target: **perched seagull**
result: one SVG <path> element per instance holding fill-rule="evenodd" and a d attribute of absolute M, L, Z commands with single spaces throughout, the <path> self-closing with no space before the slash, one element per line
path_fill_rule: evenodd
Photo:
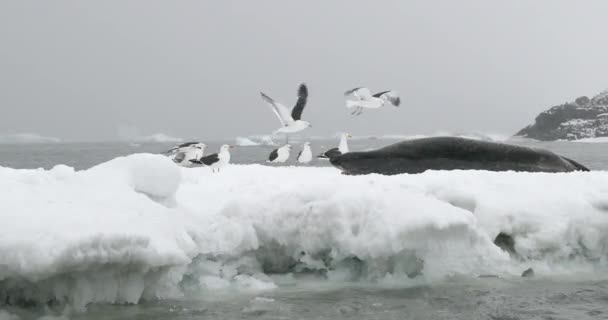
<path fill-rule="evenodd" d="M 333 148 L 326 151 L 318 156 L 318 158 L 325 159 L 331 159 L 332 157 L 346 153 L 350 152 L 349 151 L 347 140 L 347 138 L 351 138 L 353 136 L 347 133 L 342 133 L 340 137 L 340 140 L 339 145 L 337 148 Z"/>
<path fill-rule="evenodd" d="M 162 153 L 170 156 L 175 163 L 181 166 L 190 166 L 191 164 L 190 160 L 197 160 L 203 157 L 206 146 L 204 143 L 198 142 L 188 142 L 176 146 L 169 150 Z"/>
<path fill-rule="evenodd" d="M 197 159 L 190 160 L 191 163 L 202 165 L 201 164 L 211 167 L 213 172 L 219 172 L 221 168 L 229 164 L 230 160 L 230 154 L 229 149 L 234 147 L 230 145 L 225 144 L 220 147 L 220 152 L 216 153 Z"/>
<path fill-rule="evenodd" d="M 305 84 L 301 84 L 298 90 L 298 98 L 296 103 L 291 112 L 283 105 L 277 102 L 265 94 L 260 92 L 262 99 L 271 106 L 273 111 L 278 118 L 281 124 L 281 128 L 277 129 L 274 133 L 283 133 L 287 134 L 301 131 L 312 126 L 308 121 L 301 120 L 302 113 L 307 102 L 308 92 L 307 86 Z"/>
<path fill-rule="evenodd" d="M 290 153 L 291 147 L 290 143 L 285 145 L 272 151 L 269 155 L 267 162 L 276 163 L 282 163 L 288 160 Z"/>
<path fill-rule="evenodd" d="M 373 95 L 371 93 L 369 89 L 364 87 L 358 87 L 345 92 L 345 96 L 349 97 L 350 95 L 356 99 L 350 99 L 346 101 L 346 106 L 350 109 L 354 108 L 355 110 L 350 114 L 359 115 L 363 112 L 364 108 L 375 109 L 382 107 L 387 102 L 388 102 L 397 108 L 400 104 L 400 98 L 396 92 L 391 90 L 379 92 Z"/>
<path fill-rule="evenodd" d="M 298 155 L 297 160 L 300 163 L 306 164 L 310 162 L 312 159 L 312 153 L 310 145 L 310 142 L 305 142 L 302 149 Z"/>

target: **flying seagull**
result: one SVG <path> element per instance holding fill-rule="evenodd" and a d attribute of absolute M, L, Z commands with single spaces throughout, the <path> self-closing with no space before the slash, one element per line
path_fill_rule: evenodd
<path fill-rule="evenodd" d="M 283 146 L 272 151 L 269 155 L 267 162 L 276 163 L 282 163 L 288 160 L 288 159 L 290 155 L 291 145 L 287 144 Z"/>
<path fill-rule="evenodd" d="M 162 153 L 169 156 L 177 165 L 189 167 L 191 164 L 190 160 L 197 160 L 203 157 L 206 146 L 204 143 L 198 142 L 188 142 L 176 146 L 169 150 Z"/>
<path fill-rule="evenodd" d="M 281 128 L 277 129 L 274 133 L 283 133 L 287 134 L 301 131 L 312 126 L 308 121 L 301 120 L 303 110 L 307 102 L 308 94 L 308 90 L 306 84 L 301 84 L 298 90 L 298 98 L 296 103 L 291 112 L 283 105 L 279 103 L 262 92 L 260 92 L 262 99 L 271 106 L 273 111 L 278 118 L 281 124 Z"/>
<path fill-rule="evenodd" d="M 203 157 L 197 160 L 197 159 L 190 160 L 190 162 L 196 164 L 209 166 L 212 170 L 212 172 L 219 172 L 221 168 L 229 164 L 230 160 L 230 154 L 229 149 L 234 147 L 230 145 L 225 144 L 220 147 L 220 152 L 216 153 Z"/>
<path fill-rule="evenodd" d="M 312 153 L 310 145 L 310 142 L 305 142 L 303 145 L 302 149 L 298 155 L 297 160 L 300 163 L 306 164 L 310 162 L 312 159 Z"/>
<path fill-rule="evenodd" d="M 350 114 L 359 115 L 363 112 L 364 108 L 375 109 L 382 107 L 387 102 L 396 107 L 400 105 L 401 101 L 397 92 L 392 90 L 382 91 L 372 95 L 370 89 L 363 87 L 358 87 L 345 92 L 345 97 L 354 97 L 354 99 L 350 99 L 346 101 L 346 107 L 350 109 L 354 108 L 354 111 Z"/>
<path fill-rule="evenodd" d="M 350 152 L 349 151 L 347 140 L 347 138 L 351 138 L 353 136 L 347 133 L 342 133 L 340 137 L 340 142 L 338 147 L 330 149 L 319 155 L 318 158 L 325 159 L 331 159 L 332 157 L 346 153 Z"/>

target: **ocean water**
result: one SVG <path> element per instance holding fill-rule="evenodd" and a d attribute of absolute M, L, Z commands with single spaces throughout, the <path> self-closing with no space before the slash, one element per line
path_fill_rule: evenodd
<path fill-rule="evenodd" d="M 91 305 L 85 313 L 70 313 L 65 317 L 66 310 L 18 310 L 9 308 L 8 312 L 19 315 L 20 319 L 37 319 L 42 314 L 47 314 L 46 320 L 57 320 L 72 319 L 76 320 L 129 319 L 149 320 L 240 319 L 385 319 L 389 320 L 412 319 L 418 320 L 431 319 L 480 319 L 501 320 L 524 319 L 557 319 L 561 320 L 584 319 L 608 319 L 608 280 L 574 279 L 567 278 L 545 279 L 456 278 L 434 286 L 425 286 L 386 288 L 367 286 L 349 286 L 333 287 L 325 285 L 292 287 L 286 287 L 263 293 L 197 296 L 181 300 L 145 301 L 137 305 Z"/>
<path fill-rule="evenodd" d="M 0 166 L 22 169 L 31 169 L 40 168 L 49 169 L 58 164 L 64 164 L 79 170 L 86 169 L 117 157 L 137 153 L 160 153 L 173 147 L 173 143 L 146 143 L 107 142 L 103 143 L 62 143 L 40 144 L 8 144 L 0 145 Z M 524 139 L 509 140 L 510 143 L 549 149 L 559 154 L 575 160 L 595 170 L 603 170 L 608 169 L 608 143 L 543 142 Z M 259 145 L 261 146 L 241 146 L 231 150 L 231 162 L 241 164 L 265 163 L 269 154 L 276 146 Z M 378 148 L 401 140 L 395 139 L 388 139 L 367 138 L 349 140 L 349 146 L 352 151 L 359 150 L 368 150 Z M 338 142 L 335 138 L 325 140 L 313 140 L 311 145 L 314 155 L 337 146 Z M 204 141 L 208 146 L 206 154 L 217 152 L 221 144 L 235 144 L 232 140 Z M 290 160 L 282 165 L 298 165 L 294 158 L 301 149 L 301 143 L 294 142 Z M 314 159 L 310 166 L 329 166 L 328 161 Z"/>
<path fill-rule="evenodd" d="M 23 307 L 7 306 L 0 300 L 0 320 L 29 319 L 93 319 L 365 319 L 608 319 L 608 270 L 600 267 L 596 270 L 545 275 L 537 269 L 535 278 L 523 278 L 517 275 L 478 275 L 456 274 L 440 281 L 429 283 L 415 280 L 395 281 L 389 279 L 333 282 L 324 280 L 314 274 L 293 279 L 278 275 L 269 275 L 279 287 L 271 290 L 191 292 L 181 299 L 147 299 L 136 305 L 126 304 L 122 305 L 100 304 L 89 305 L 85 312 L 71 310 L 69 306 L 57 305 Z M 0 166 L 27 169 L 42 168 L 49 169 L 58 164 L 65 164 L 81 171 L 117 157 L 137 153 L 158 153 L 170 148 L 172 144 L 150 143 L 61 143 L 52 144 L 0 145 Z M 516 139 L 513 143 L 545 148 L 575 160 L 594 170 L 608 170 L 608 143 L 539 142 Z M 249 164 L 263 164 L 269 152 L 276 147 L 267 146 L 235 147 L 232 159 L 234 163 Z M 387 139 L 355 139 L 350 142 L 351 150 L 363 150 L 375 148 L 398 141 Z M 314 154 L 336 145 L 336 140 L 317 140 L 312 143 Z M 211 152 L 231 140 L 207 142 Z M 316 160 L 310 166 L 328 166 L 327 161 Z M 285 165 L 296 165 L 293 159 Z M 299 152 L 299 146 L 295 144 L 295 152 Z M 606 255 L 598 259 L 608 259 Z"/>

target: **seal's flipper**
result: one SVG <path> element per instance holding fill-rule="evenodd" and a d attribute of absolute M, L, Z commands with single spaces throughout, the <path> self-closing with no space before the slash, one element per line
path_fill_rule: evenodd
<path fill-rule="evenodd" d="M 573 160 L 562 156 L 562 158 L 570 163 L 577 168 L 578 171 L 590 171 L 590 169 L 579 163 Z"/>

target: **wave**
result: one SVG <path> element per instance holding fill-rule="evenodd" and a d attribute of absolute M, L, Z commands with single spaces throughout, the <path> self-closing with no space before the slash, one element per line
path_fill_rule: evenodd
<path fill-rule="evenodd" d="M 519 276 L 523 270 L 533 267 L 537 274 L 570 273 L 606 269 L 608 253 L 608 172 L 580 172 L 563 174 L 468 171 L 433 171 L 415 175 L 381 176 L 345 176 L 332 168 L 269 167 L 258 165 L 232 165 L 216 175 L 203 168 L 179 168 L 162 155 L 137 154 L 116 159 L 84 171 L 60 165 L 50 170 L 19 170 L 0 167 L 0 194 L 6 195 L 0 203 L 0 301 L 14 305 L 55 302 L 68 304 L 81 309 L 93 302 L 137 303 L 143 299 L 172 299 L 212 290 L 268 291 L 279 285 L 273 275 L 306 275 L 331 281 L 439 281 L 454 274 Z M 511 255 L 493 243 L 500 233 L 511 236 L 514 242 Z"/>
<path fill-rule="evenodd" d="M 35 133 L 15 133 L 17 134 L 0 135 L 0 143 L 13 143 L 17 144 L 26 143 L 60 143 L 61 139 L 54 137 L 45 136 Z"/>

